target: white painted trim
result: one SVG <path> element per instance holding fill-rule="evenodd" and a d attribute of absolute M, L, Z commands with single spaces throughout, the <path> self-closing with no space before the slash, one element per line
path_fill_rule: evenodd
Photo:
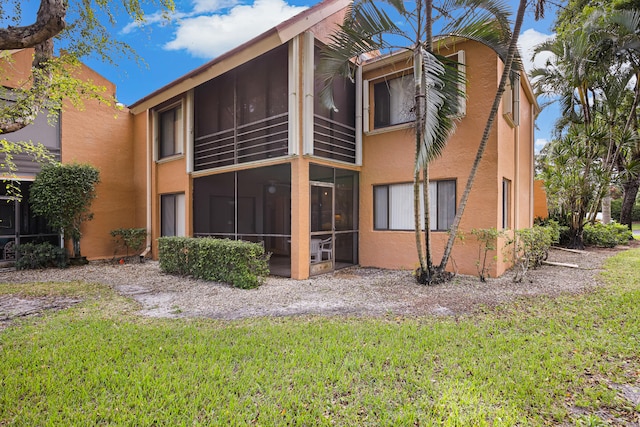
<path fill-rule="evenodd" d="M 362 165 L 362 148 L 363 110 L 363 88 L 362 67 L 358 66 L 356 70 L 355 93 L 356 98 L 355 101 L 355 129 L 356 136 L 355 144 L 356 142 L 355 153 L 355 164 L 359 166 Z"/>
<path fill-rule="evenodd" d="M 298 155 L 300 151 L 299 144 L 299 131 L 300 127 L 299 118 L 299 109 L 298 92 L 300 75 L 299 56 L 300 36 L 295 36 L 289 44 L 288 55 L 289 60 L 288 69 L 289 74 L 288 79 L 288 88 L 289 92 L 288 103 L 288 155 Z"/>
<path fill-rule="evenodd" d="M 370 84 L 369 80 L 364 79 L 362 85 L 362 106 L 363 112 L 362 116 L 363 116 L 362 124 L 363 132 L 367 134 L 370 130 Z"/>
<path fill-rule="evenodd" d="M 310 32 L 305 32 L 304 37 L 302 69 L 303 83 L 303 109 L 302 116 L 303 154 L 313 154 L 313 148 L 314 104 L 314 50 L 315 46 L 314 39 L 314 35 Z"/>
<path fill-rule="evenodd" d="M 459 116 L 466 116 L 467 97 L 466 84 L 466 55 L 464 50 L 460 50 L 457 52 L 458 58 L 458 64 L 459 70 L 465 77 L 465 81 L 459 83 L 459 90 L 463 93 L 459 97 L 459 106 L 460 104 Z"/>
<path fill-rule="evenodd" d="M 185 153 L 186 159 L 186 173 L 188 174 L 193 172 L 194 156 L 194 90 L 190 89 L 186 94 L 185 100 L 183 102 L 183 109 L 184 113 L 183 118 L 183 125 L 185 133 L 184 140 L 185 147 L 182 148 Z"/>
<path fill-rule="evenodd" d="M 530 167 L 530 177 L 529 181 L 530 189 L 529 205 L 530 210 L 529 221 L 529 227 L 533 226 L 534 215 L 535 211 L 534 191 L 535 169 L 535 120 L 537 113 L 537 104 L 532 104 L 530 110 L 530 159 L 531 159 L 529 167 Z"/>
<path fill-rule="evenodd" d="M 157 114 L 148 109 L 145 115 L 146 157 L 146 197 L 147 201 L 146 206 L 147 249 L 150 249 L 152 245 L 152 203 L 153 199 L 152 194 L 152 166 L 154 162 L 156 146 L 155 141 L 155 132 L 151 125 L 157 123 L 156 119 Z"/>

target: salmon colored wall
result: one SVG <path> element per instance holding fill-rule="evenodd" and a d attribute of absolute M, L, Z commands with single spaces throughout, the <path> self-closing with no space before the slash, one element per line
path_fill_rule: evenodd
<path fill-rule="evenodd" d="M 543 219 L 548 218 L 549 214 L 548 213 L 547 196 L 546 191 L 543 180 L 534 180 L 534 218 L 541 218 Z"/>
<path fill-rule="evenodd" d="M 115 245 L 109 231 L 119 228 L 138 227 L 144 225 L 135 222 L 135 205 L 136 193 L 133 187 L 132 177 L 133 161 L 133 128 L 132 117 L 127 109 L 118 110 L 113 107 L 100 104 L 95 101 L 85 101 L 84 111 L 67 105 L 61 115 L 62 163 L 88 163 L 99 169 L 101 182 L 97 185 L 97 197 L 90 206 L 95 218 L 82 226 L 81 250 L 83 255 L 90 259 L 114 257 Z M 89 68 L 83 66 L 80 78 L 91 79 L 94 83 L 107 88 L 106 96 L 115 95 L 115 86 Z"/>
<path fill-rule="evenodd" d="M 134 141 L 132 149 L 133 154 L 134 164 L 132 171 L 132 184 L 135 194 L 135 199 L 134 203 L 135 209 L 135 222 L 139 227 L 143 227 L 150 231 L 150 224 L 147 224 L 148 209 L 152 207 L 147 203 L 148 196 L 147 185 L 151 183 L 149 177 L 151 165 L 150 161 L 152 153 L 148 149 L 147 139 L 150 134 L 150 120 L 147 119 L 147 112 L 145 112 L 134 116 L 133 123 L 133 129 Z M 152 242 L 149 235 L 148 243 Z"/>
<path fill-rule="evenodd" d="M 27 81 L 30 75 L 31 65 L 33 58 L 33 49 L 25 49 L 17 51 L 10 55 L 0 57 L 0 73 L 2 76 L 2 85 L 9 87 L 15 87 Z"/>
<path fill-rule="evenodd" d="M 456 241 L 448 268 L 464 274 L 476 274 L 477 244 L 470 232 L 474 228 L 499 228 L 502 223 L 502 179 L 506 178 L 512 181 L 512 206 L 510 222 L 519 227 L 529 226 L 531 215 L 530 201 L 532 148 L 531 121 L 531 106 L 521 92 L 521 128 L 512 128 L 500 114 L 494 125 L 460 225 L 460 230 L 465 236 L 464 242 Z M 413 231 L 373 231 L 373 185 L 412 182 L 414 151 L 414 136 L 410 127 L 388 131 L 373 131 L 364 137 L 360 200 L 360 265 L 388 268 L 416 268 L 418 264 Z M 467 76 L 467 111 L 441 157 L 433 162 L 430 169 L 430 180 L 456 179 L 457 203 L 458 207 L 481 138 L 499 80 L 502 64 L 492 50 L 472 42 L 459 42 L 452 47 L 465 51 Z M 434 263 L 439 264 L 448 235 L 444 232 L 432 232 Z M 406 62 L 365 73 L 364 78 L 375 84 L 375 78 L 392 70 L 406 68 Z M 504 262 L 500 250 L 490 272 L 491 276 L 501 275 L 510 264 Z M 370 123 L 373 123 L 373 111 L 369 109 Z M 372 83 L 368 97 L 373 100 Z M 447 55 L 453 51 L 443 51 Z"/>

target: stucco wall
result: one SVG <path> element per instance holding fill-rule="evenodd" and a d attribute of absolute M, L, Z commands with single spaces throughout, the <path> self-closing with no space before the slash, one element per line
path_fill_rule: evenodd
<path fill-rule="evenodd" d="M 530 113 L 525 113 L 522 122 L 522 129 L 518 134 L 520 140 L 517 153 L 514 138 L 517 131 L 510 127 L 500 114 L 492 131 L 459 229 L 465 236 L 464 241 L 456 241 L 448 269 L 465 274 L 476 274 L 476 262 L 478 258 L 478 246 L 470 232 L 474 228 L 499 228 L 502 223 L 502 202 L 501 189 L 503 177 L 511 180 L 514 186 L 513 193 L 521 208 L 515 214 L 512 209 L 511 223 L 523 224 L 528 222 L 529 209 L 530 181 L 524 178 L 530 173 L 530 151 L 531 137 L 521 135 L 530 132 Z M 373 185 L 411 182 L 414 157 L 414 138 L 412 129 L 408 127 L 391 131 L 370 133 L 364 137 L 360 197 L 360 264 L 364 266 L 376 266 L 386 268 L 416 268 L 418 264 L 413 231 L 373 230 Z M 465 50 L 468 83 L 467 88 L 467 111 L 441 157 L 432 163 L 430 170 L 430 180 L 455 179 L 458 207 L 488 116 L 500 76 L 501 64 L 494 52 L 477 43 L 461 42 L 451 47 Z M 432 232 L 434 263 L 439 264 L 448 234 L 444 232 Z M 502 262 L 502 253 L 495 253 L 498 260 L 489 271 L 492 276 L 502 273 L 508 265 Z M 376 70 L 364 75 L 365 80 L 384 74 L 389 70 Z M 530 109 L 526 97 L 522 96 L 521 105 Z M 516 179 L 516 164 L 518 164 L 518 179 Z M 373 93 L 368 97 L 373 101 Z"/>
<path fill-rule="evenodd" d="M 534 218 L 541 218 L 543 219 L 548 218 L 549 214 L 548 210 L 546 189 L 545 189 L 543 180 L 535 180 L 534 183 Z"/>
<path fill-rule="evenodd" d="M 61 137 L 61 159 L 63 163 L 89 163 L 99 169 L 101 182 L 97 185 L 97 197 L 90 206 L 95 218 L 82 226 L 81 250 L 83 255 L 90 259 L 114 257 L 115 244 L 109 233 L 112 229 L 142 226 L 135 219 L 136 205 L 135 207 L 136 192 L 132 184 L 133 156 L 133 136 L 132 117 L 126 108 L 120 109 L 91 100 L 86 100 L 81 108 L 77 108 L 66 102 L 59 118 Z M 25 82 L 30 74 L 33 50 L 27 49 L 14 52 L 10 61 L 1 61 L 3 84 L 10 87 Z M 97 86 L 103 86 L 107 90 L 102 94 L 106 99 L 114 96 L 116 89 L 113 84 L 91 69 L 82 65 L 78 71 L 77 77 L 83 80 L 89 80 Z"/>
<path fill-rule="evenodd" d="M 83 236 L 81 242 L 82 254 L 90 259 L 114 257 L 115 244 L 109 233 L 112 229 L 144 226 L 135 221 L 135 204 L 136 194 L 132 178 L 133 162 L 133 134 L 132 117 L 126 108 L 119 110 L 112 106 L 107 106 L 94 101 L 86 101 L 82 110 L 67 105 L 61 116 L 62 150 L 62 163 L 88 163 L 100 169 L 100 182 L 97 187 L 97 196 L 90 209 L 94 214 L 94 219 L 82 225 Z M 114 85 L 87 67 L 82 67 L 81 79 L 90 79 L 96 84 L 107 87 L 105 95 L 112 95 L 116 92 Z"/>

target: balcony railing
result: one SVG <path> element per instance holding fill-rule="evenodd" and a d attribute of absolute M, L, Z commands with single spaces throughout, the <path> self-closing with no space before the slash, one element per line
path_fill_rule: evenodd
<path fill-rule="evenodd" d="M 355 128 L 343 124 L 315 114 L 314 119 L 314 155 L 325 158 L 337 160 L 352 163 L 356 163 L 356 141 Z"/>
<path fill-rule="evenodd" d="M 195 171 L 220 167 L 235 164 L 284 156 L 288 155 L 288 113 L 284 113 L 247 124 L 238 126 L 235 130 L 229 129 L 195 138 L 194 163 Z"/>

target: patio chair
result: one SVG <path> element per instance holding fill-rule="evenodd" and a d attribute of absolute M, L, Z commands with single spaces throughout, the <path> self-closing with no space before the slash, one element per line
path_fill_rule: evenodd
<path fill-rule="evenodd" d="M 321 261 L 322 260 L 321 249 L 321 244 L 322 240 L 318 239 L 312 238 L 310 244 L 310 253 L 311 263 L 316 263 Z"/>
<path fill-rule="evenodd" d="M 327 260 L 331 260 L 333 252 L 332 247 L 332 238 L 330 237 L 320 241 L 320 261 L 324 260 L 324 254 L 328 255 L 327 256 Z"/>
<path fill-rule="evenodd" d="M 4 245 L 3 252 L 3 259 L 6 260 L 15 260 L 16 258 L 15 243 L 14 241 L 9 241 Z"/>

